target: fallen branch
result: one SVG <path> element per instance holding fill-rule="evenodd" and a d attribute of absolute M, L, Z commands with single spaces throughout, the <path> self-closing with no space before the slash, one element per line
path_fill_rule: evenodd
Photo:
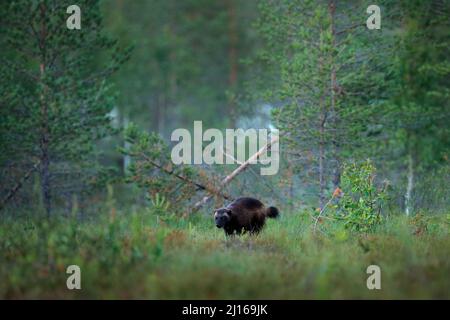
<path fill-rule="evenodd" d="M 264 146 L 257 152 L 244 162 L 230 174 L 223 179 L 220 184 L 220 187 L 224 187 L 226 185 L 239 174 L 247 169 L 251 163 L 256 161 L 264 152 L 269 151 L 273 144 L 277 143 L 279 140 L 279 136 L 275 136 Z M 194 205 L 193 211 L 195 211 L 208 202 L 213 196 L 209 195 L 204 197 Z"/>
<path fill-rule="evenodd" d="M 249 169 L 252 174 L 261 180 L 266 187 L 274 194 L 278 193 L 277 192 L 266 180 L 260 178 L 262 177 L 250 167 Z M 243 163 L 231 155 L 229 154 L 223 149 L 222 152 L 225 156 L 231 159 L 237 163 L 237 164 L 242 165 Z"/>

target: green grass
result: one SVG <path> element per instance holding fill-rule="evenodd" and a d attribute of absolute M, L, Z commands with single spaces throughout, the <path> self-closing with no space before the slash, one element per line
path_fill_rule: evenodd
<path fill-rule="evenodd" d="M 226 240 L 222 230 L 216 229 L 211 218 L 197 216 L 190 219 L 162 219 L 144 211 L 106 213 L 91 221 L 80 221 L 71 218 L 47 219 L 30 218 L 32 213 L 19 217 L 2 219 L 0 223 L 0 298 L 7 299 L 26 298 L 94 299 L 98 298 L 171 299 L 332 299 L 355 298 L 381 299 L 450 298 L 450 243 L 449 238 L 450 220 L 448 215 L 422 216 L 411 219 L 399 216 L 391 216 L 372 234 L 350 234 L 337 223 L 321 223 L 319 233 L 312 232 L 310 217 L 304 214 L 285 214 L 278 220 L 270 220 L 262 233 L 257 237 L 247 235 Z M 366 286 L 366 268 L 372 264 L 380 265 L 382 274 L 382 290 L 368 290 Z M 66 267 L 73 264 L 81 266 L 81 291 L 66 289 Z"/>

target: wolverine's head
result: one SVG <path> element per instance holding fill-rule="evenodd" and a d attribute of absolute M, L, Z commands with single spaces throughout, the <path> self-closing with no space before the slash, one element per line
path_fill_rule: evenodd
<path fill-rule="evenodd" d="M 216 223 L 217 228 L 222 228 L 230 221 L 231 217 L 231 210 L 226 208 L 218 208 L 220 209 L 216 209 L 214 213 L 215 225 Z"/>

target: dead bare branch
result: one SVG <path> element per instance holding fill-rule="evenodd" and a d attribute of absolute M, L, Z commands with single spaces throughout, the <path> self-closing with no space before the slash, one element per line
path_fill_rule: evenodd
<path fill-rule="evenodd" d="M 230 174 L 223 179 L 220 184 L 221 188 L 225 186 L 239 174 L 247 169 L 251 163 L 255 162 L 261 155 L 265 152 L 269 151 L 273 144 L 278 143 L 279 139 L 279 136 L 275 136 L 264 146 L 247 160 L 243 163 Z M 192 211 L 195 211 L 208 202 L 212 197 L 211 195 L 207 195 L 195 204 Z"/>

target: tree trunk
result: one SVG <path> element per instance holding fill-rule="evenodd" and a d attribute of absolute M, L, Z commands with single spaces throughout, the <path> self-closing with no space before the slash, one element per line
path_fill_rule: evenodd
<path fill-rule="evenodd" d="M 326 185 L 325 178 L 325 145 L 326 141 L 325 136 L 325 126 L 327 119 L 326 108 L 324 100 L 324 96 L 326 93 L 326 89 L 324 88 L 321 94 L 319 101 L 320 116 L 319 127 L 319 173 L 319 206 L 321 210 L 325 204 L 325 189 Z M 324 64 L 323 57 L 319 57 L 319 75 L 322 76 L 323 72 L 323 68 Z M 320 33 L 324 32 L 321 29 Z"/>
<path fill-rule="evenodd" d="M 164 87 L 158 95 L 157 110 L 157 129 L 158 133 L 164 136 L 165 124 L 165 119 L 166 99 L 166 94 L 165 89 L 166 91 L 165 85 Z"/>
<path fill-rule="evenodd" d="M 325 123 L 324 119 L 322 119 L 320 127 L 320 132 L 319 153 L 319 205 L 321 209 L 322 209 L 325 203 L 325 151 L 324 130 L 324 123 Z M 321 116 L 324 117 L 324 115 Z"/>
<path fill-rule="evenodd" d="M 338 91 L 338 87 L 336 73 L 336 67 L 334 57 L 334 51 L 331 54 L 331 84 L 330 92 L 331 100 L 331 113 L 332 129 L 333 167 L 333 177 L 332 175 L 333 190 L 340 186 L 340 158 L 339 154 L 340 152 L 338 134 L 338 112 L 336 108 L 336 96 Z M 332 44 L 333 50 L 337 50 L 336 45 L 335 12 L 336 6 L 334 0 L 330 0 L 328 5 L 330 18 L 330 24 L 332 40 Z"/>
<path fill-rule="evenodd" d="M 128 168 L 131 162 L 130 156 L 126 154 L 124 155 L 123 156 L 123 171 L 124 175 L 128 173 Z M 127 127 L 129 123 L 129 119 L 127 115 L 123 115 L 123 128 L 125 128 Z M 124 143 L 124 148 L 125 150 L 129 150 L 130 146 L 130 143 L 125 140 Z"/>
<path fill-rule="evenodd" d="M 46 17 L 46 9 L 45 4 L 40 4 L 40 11 L 41 19 L 40 40 L 41 59 L 40 68 L 40 79 L 41 83 L 40 104 L 41 126 L 40 139 L 40 168 L 41 190 L 44 207 L 48 216 L 50 216 L 51 210 L 50 172 L 49 169 L 50 164 L 49 149 L 49 122 L 48 115 L 47 92 L 47 88 L 44 82 L 44 78 L 46 70 L 46 60 L 47 58 L 45 49 L 46 47 L 46 40 L 47 32 L 45 23 Z"/>
<path fill-rule="evenodd" d="M 408 155 L 408 165 L 407 182 L 407 186 L 405 196 L 405 214 L 408 216 L 412 214 L 412 193 L 414 185 L 414 158 L 412 153 L 411 149 Z"/>
<path fill-rule="evenodd" d="M 232 129 L 236 127 L 237 116 L 235 94 L 237 85 L 238 73 L 237 49 L 238 43 L 237 17 L 236 10 L 236 5 L 234 0 L 227 0 L 228 20 L 228 31 L 229 47 L 228 51 L 229 67 L 229 88 L 231 92 L 231 96 L 229 102 L 229 115 Z"/>
<path fill-rule="evenodd" d="M 41 144 L 41 168 L 40 172 L 41 184 L 41 189 L 43 200 L 44 207 L 48 217 L 51 213 L 51 204 L 50 181 L 50 175 L 49 168 L 50 162 L 48 154 L 48 143 L 44 141 Z"/>

